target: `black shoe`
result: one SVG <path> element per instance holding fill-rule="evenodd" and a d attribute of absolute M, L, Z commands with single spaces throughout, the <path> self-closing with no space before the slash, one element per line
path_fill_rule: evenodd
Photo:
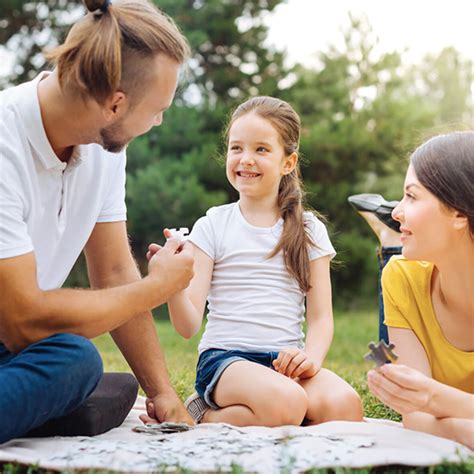
<path fill-rule="evenodd" d="M 400 223 L 392 218 L 392 210 L 398 205 L 398 201 L 386 201 L 380 194 L 359 194 L 348 197 L 348 202 L 358 211 L 374 213 L 377 218 L 386 225 L 393 230 L 400 233 Z"/>

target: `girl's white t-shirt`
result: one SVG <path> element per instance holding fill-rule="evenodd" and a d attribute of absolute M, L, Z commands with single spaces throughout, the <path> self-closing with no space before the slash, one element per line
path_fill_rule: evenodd
<path fill-rule="evenodd" d="M 267 258 L 278 242 L 283 228 L 282 218 L 273 227 L 257 227 L 248 223 L 243 217 L 238 202 L 212 208 L 196 222 L 188 239 L 207 254 L 214 262 L 214 266 L 208 300 L 207 325 L 199 346 L 199 353 L 212 348 L 230 350 L 255 351 L 275 351 L 289 346 L 303 348 L 304 335 L 302 330 L 305 308 L 304 304 L 305 296 L 295 279 L 291 277 L 285 267 L 282 252 L 271 258 Z M 304 216 L 308 231 L 317 247 L 308 249 L 310 260 L 327 256 L 334 257 L 335 251 L 329 239 L 326 226 L 310 212 L 305 212 Z"/>

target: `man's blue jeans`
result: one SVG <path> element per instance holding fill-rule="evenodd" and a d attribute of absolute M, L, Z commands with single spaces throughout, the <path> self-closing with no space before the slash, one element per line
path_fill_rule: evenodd
<path fill-rule="evenodd" d="M 18 354 L 12 354 L 0 342 L 0 444 L 13 438 L 22 436 L 32 429 L 41 425 L 50 419 L 65 415 L 79 406 L 93 391 L 101 378 L 103 371 L 101 358 L 93 344 L 85 338 L 70 334 L 58 334 L 31 345 Z"/>
<path fill-rule="evenodd" d="M 377 251 L 379 266 L 378 288 L 379 298 L 379 340 L 384 340 L 388 345 L 389 341 L 388 332 L 386 325 L 384 323 L 384 307 L 382 291 L 381 280 L 382 271 L 384 267 L 388 262 L 393 255 L 400 255 L 403 247 L 383 247 Z"/>

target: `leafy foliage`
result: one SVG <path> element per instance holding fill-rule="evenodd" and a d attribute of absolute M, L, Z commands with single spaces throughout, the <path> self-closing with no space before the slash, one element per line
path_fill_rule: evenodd
<path fill-rule="evenodd" d="M 264 19 L 283 0 L 161 0 L 156 4 L 174 19 L 190 42 L 193 52 L 173 107 L 166 113 L 163 125 L 134 140 L 128 148 L 128 185 L 127 196 L 129 228 L 135 253 L 141 262 L 148 242 L 160 240 L 163 227 L 191 226 L 209 207 L 235 199 L 235 193 L 226 181 L 221 158 L 223 141 L 222 132 L 230 110 L 248 96 L 259 94 L 278 96 L 289 101 L 301 115 L 303 126 L 301 153 L 304 159 L 303 173 L 308 195 L 308 203 L 328 217 L 332 236 L 341 264 L 334 269 L 335 304 L 355 307 L 363 301 L 375 301 L 377 265 L 374 252 L 376 241 L 368 227 L 346 203 L 347 195 L 363 192 L 377 192 L 392 200 L 400 197 L 408 153 L 428 134 L 457 126 L 463 122 L 472 128 L 472 64 L 451 47 L 427 57 L 415 66 L 404 64 L 402 54 L 395 52 L 380 54 L 367 19 L 350 17 L 350 25 L 344 33 L 344 46 L 319 52 L 312 67 L 296 66 L 290 70 L 284 65 L 284 55 L 264 45 L 267 31 Z M 3 0 L 0 9 L 0 42 L 15 54 L 16 64 L 11 74 L 3 80 L 3 85 L 18 83 L 31 77 L 45 65 L 39 51 L 46 45 L 50 46 L 62 40 L 69 24 L 85 12 L 81 2 L 69 0 Z M 68 282 L 81 285 L 86 281 L 82 262 Z"/>

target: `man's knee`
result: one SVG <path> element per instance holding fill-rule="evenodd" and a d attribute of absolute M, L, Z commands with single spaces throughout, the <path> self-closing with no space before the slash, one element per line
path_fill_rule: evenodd
<path fill-rule="evenodd" d="M 64 416 L 79 406 L 94 391 L 102 376 L 103 370 L 101 358 L 97 350 L 91 342 L 85 338 L 69 334 L 58 334 L 32 344 L 1 367 L 0 374 L 0 398 L 5 409 L 0 415 L 0 442 L 19 436 L 41 425 L 49 419 Z"/>
<path fill-rule="evenodd" d="M 102 360 L 96 348 L 91 341 L 84 337 L 72 334 L 57 334 L 41 342 L 45 344 L 52 346 L 53 350 L 59 352 L 58 357 L 64 365 L 64 369 L 75 385 L 79 382 L 83 386 L 84 396 L 88 396 L 94 389 L 102 377 L 103 371 L 103 367 Z"/>

